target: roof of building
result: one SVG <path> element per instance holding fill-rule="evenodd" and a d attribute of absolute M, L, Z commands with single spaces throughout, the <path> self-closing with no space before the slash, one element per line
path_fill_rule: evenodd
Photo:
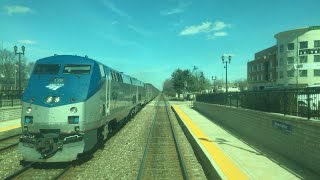
<path fill-rule="evenodd" d="M 314 26 L 306 27 L 295 29 L 290 30 L 286 31 L 280 32 L 274 35 L 276 36 L 273 37 L 277 38 L 286 34 L 296 33 L 300 33 L 307 32 L 313 30 L 320 30 L 320 25 L 318 26 Z"/>

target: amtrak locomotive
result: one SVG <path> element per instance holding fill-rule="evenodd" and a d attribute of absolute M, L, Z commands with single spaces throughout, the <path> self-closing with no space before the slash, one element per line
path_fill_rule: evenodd
<path fill-rule="evenodd" d="M 75 160 L 78 155 L 91 149 L 100 141 L 106 139 L 107 135 L 111 131 L 118 125 L 120 121 L 134 114 L 145 104 L 157 96 L 159 92 L 155 87 L 150 84 L 146 84 L 136 79 L 108 67 L 98 62 L 87 57 L 64 55 L 55 55 L 55 56 L 44 58 L 37 61 L 22 99 L 22 114 L 21 123 L 23 133 L 20 138 L 19 149 L 23 156 L 23 161 L 42 162 L 65 162 Z"/>

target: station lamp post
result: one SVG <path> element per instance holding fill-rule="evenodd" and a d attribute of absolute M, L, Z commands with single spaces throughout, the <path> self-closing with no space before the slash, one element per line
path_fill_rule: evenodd
<path fill-rule="evenodd" d="M 214 85 L 213 90 L 214 88 L 213 92 L 215 93 L 216 92 L 215 83 L 216 79 L 217 81 L 217 77 L 215 76 L 213 77 L 212 75 L 213 85 Z"/>
<path fill-rule="evenodd" d="M 15 55 L 19 55 L 19 65 L 18 63 L 19 67 L 18 66 L 19 72 L 18 70 L 19 74 L 18 76 L 19 76 L 18 86 L 19 88 L 19 93 L 21 93 L 21 89 L 22 91 L 21 86 L 21 55 L 24 55 L 25 51 L 25 46 L 22 46 L 21 48 L 22 52 L 16 52 L 18 51 L 18 47 L 16 46 L 14 46 L 14 49 Z"/>
<path fill-rule="evenodd" d="M 226 93 L 228 93 L 228 89 L 227 78 L 227 72 L 228 62 L 230 65 L 231 61 L 231 57 L 232 58 L 229 54 L 228 59 L 229 60 L 225 60 L 225 56 L 223 55 L 221 56 L 222 62 L 223 63 L 225 64 L 224 68 L 226 69 Z"/>

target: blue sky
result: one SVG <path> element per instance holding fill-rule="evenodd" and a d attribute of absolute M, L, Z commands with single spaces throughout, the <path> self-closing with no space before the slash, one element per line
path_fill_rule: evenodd
<path fill-rule="evenodd" d="M 172 72 L 177 68 L 192 69 L 195 65 L 208 77 L 215 75 L 219 78 L 225 78 L 224 69 L 221 60 L 221 54 L 233 54 L 232 62 L 228 67 L 228 77 L 230 81 L 246 77 L 246 63 L 254 58 L 254 53 L 275 44 L 274 35 L 279 32 L 309 26 L 320 25 L 319 12 L 320 0 L 285 0 L 281 1 L 277 0 L 258 1 L 254 0 L 166 0 L 80 0 L 0 0 L 0 46 L 10 49 L 15 45 L 26 45 L 26 57 L 31 61 L 56 54 L 86 55 L 111 67 L 144 81 L 155 84 L 158 88 L 162 89 L 162 84 L 165 79 L 170 77 Z"/>

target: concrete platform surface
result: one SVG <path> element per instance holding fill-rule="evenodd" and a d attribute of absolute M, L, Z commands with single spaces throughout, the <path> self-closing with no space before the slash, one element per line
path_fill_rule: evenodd
<path fill-rule="evenodd" d="M 21 120 L 19 119 L 12 119 L 14 120 L 0 121 L 0 139 L 10 136 L 15 135 L 21 133 L 21 122 L 20 124 Z"/>
<path fill-rule="evenodd" d="M 178 114 L 188 126 L 196 126 L 194 127 L 188 127 L 189 131 L 193 131 L 192 135 L 197 141 L 199 145 L 205 153 L 212 162 L 213 167 L 218 166 L 219 170 L 215 170 L 223 175 L 219 177 L 223 179 L 264 179 L 268 180 L 273 179 L 320 179 L 318 175 L 297 165 L 292 162 L 285 160 L 285 164 L 281 162 L 277 161 L 273 158 L 269 158 L 267 154 L 260 150 L 258 150 L 249 144 L 241 140 L 207 118 L 192 109 L 192 102 L 169 102 L 174 107 L 175 111 L 182 111 Z M 190 121 L 190 125 L 186 121 Z M 283 159 L 280 156 L 278 159 Z M 231 162 L 227 161 L 231 160 Z"/>

